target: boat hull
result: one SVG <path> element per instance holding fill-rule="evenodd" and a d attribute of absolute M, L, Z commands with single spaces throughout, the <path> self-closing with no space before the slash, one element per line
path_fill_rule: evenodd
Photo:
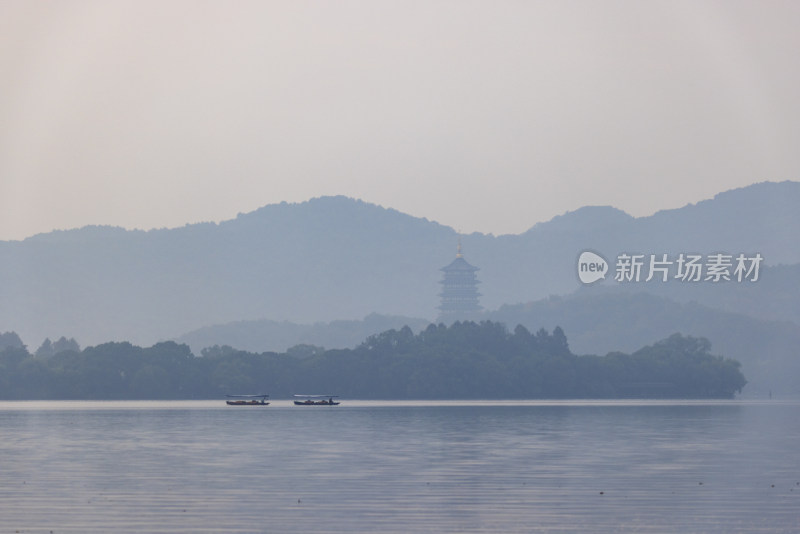
<path fill-rule="evenodd" d="M 340 402 L 322 401 L 300 401 L 294 400 L 294 404 L 298 406 L 335 406 L 340 404 Z"/>

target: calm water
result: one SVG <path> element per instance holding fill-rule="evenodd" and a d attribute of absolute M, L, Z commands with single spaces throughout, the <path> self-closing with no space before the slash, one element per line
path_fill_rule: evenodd
<path fill-rule="evenodd" d="M 267 407 L 226 407 L 223 402 L 34 402 L 0 403 L 0 532 L 277 532 L 750 532 L 800 532 L 800 403 L 617 403 L 477 402 L 473 403 L 345 402 L 340 407 L 294 407 L 280 400 Z"/>

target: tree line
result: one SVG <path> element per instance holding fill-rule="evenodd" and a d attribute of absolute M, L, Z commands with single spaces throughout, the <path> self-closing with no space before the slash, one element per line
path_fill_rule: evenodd
<path fill-rule="evenodd" d="M 207 347 L 196 357 L 186 345 L 166 341 L 144 349 L 126 342 L 113 342 L 78 350 L 76 344 L 58 352 L 38 351 L 39 355 L 31 355 L 24 346 L 7 346 L 0 354 L 0 399 L 209 399 L 231 394 L 270 393 L 274 399 L 300 393 L 335 394 L 350 398 L 386 399 L 689 398 L 732 398 L 746 383 L 738 361 L 712 355 L 709 340 L 677 334 L 630 354 L 612 353 L 602 356 L 572 354 L 562 328 L 532 332 L 519 325 L 510 333 L 502 323 L 464 321 L 449 326 L 432 324 L 415 335 L 410 328 L 394 329 L 371 336 L 354 349 L 327 350 L 311 345 L 298 345 L 282 353 L 251 353 L 224 346 Z"/>

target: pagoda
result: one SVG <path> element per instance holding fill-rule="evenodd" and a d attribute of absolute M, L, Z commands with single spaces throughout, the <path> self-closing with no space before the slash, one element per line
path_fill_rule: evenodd
<path fill-rule="evenodd" d="M 450 264 L 440 269 L 444 274 L 444 279 L 440 282 L 443 286 L 443 291 L 439 294 L 442 304 L 438 307 L 441 311 L 440 320 L 466 320 L 473 319 L 482 308 L 477 300 L 480 295 L 477 290 L 478 281 L 475 273 L 480 269 L 469 264 L 463 257 L 460 239 L 459 240 L 456 257 Z"/>

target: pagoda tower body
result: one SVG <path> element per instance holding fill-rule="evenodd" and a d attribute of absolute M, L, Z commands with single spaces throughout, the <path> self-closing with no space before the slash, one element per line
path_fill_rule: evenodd
<path fill-rule="evenodd" d="M 441 298 L 440 313 L 440 320 L 450 321 L 461 320 L 470 320 L 475 318 L 482 308 L 479 303 L 480 294 L 477 289 L 478 280 L 475 273 L 480 269 L 469 264 L 462 256 L 460 240 L 459 241 L 456 258 L 448 265 L 440 269 L 445 275 L 441 282 L 443 289 L 439 295 Z"/>

